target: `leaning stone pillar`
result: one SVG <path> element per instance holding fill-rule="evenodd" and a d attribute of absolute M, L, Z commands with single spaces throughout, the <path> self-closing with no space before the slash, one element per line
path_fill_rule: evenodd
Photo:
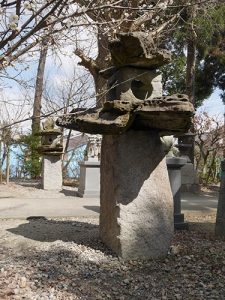
<path fill-rule="evenodd" d="M 165 156 L 159 136 L 156 131 L 135 131 L 131 130 L 122 135 L 114 136 L 103 136 L 101 156 L 101 183 L 100 228 L 100 235 L 103 242 L 111 248 L 116 253 L 126 259 L 163 257 L 167 254 L 173 234 L 173 200 L 167 170 Z"/>

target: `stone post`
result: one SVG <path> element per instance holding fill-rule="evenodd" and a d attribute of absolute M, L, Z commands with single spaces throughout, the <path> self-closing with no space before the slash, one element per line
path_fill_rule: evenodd
<path fill-rule="evenodd" d="M 100 162 L 101 136 L 99 135 L 89 135 L 89 140 L 87 146 L 87 160 L 79 163 L 80 167 L 80 177 L 78 190 L 77 194 L 81 197 L 93 198 L 101 196 L 100 195 Z"/>
<path fill-rule="evenodd" d="M 134 131 L 132 130 L 118 136 L 103 136 L 101 159 L 101 181 L 100 214 L 100 236 L 104 243 L 108 246 L 116 253 L 126 259 L 145 258 L 143 259 L 164 257 L 167 254 L 173 234 L 173 200 L 168 175 L 165 156 L 158 133 L 154 131 Z"/>
<path fill-rule="evenodd" d="M 42 166 L 42 188 L 45 190 L 49 190 L 58 191 L 62 189 L 62 162 L 61 158 L 63 149 L 62 142 L 61 138 L 62 134 L 60 129 L 54 129 L 54 121 L 49 117 L 43 124 L 43 129 L 40 134 L 41 136 L 41 145 L 39 148 L 39 152 L 43 155 Z"/>
<path fill-rule="evenodd" d="M 193 152 L 193 143 L 192 141 L 195 134 L 191 133 L 186 133 L 186 134 L 178 138 L 178 146 L 180 154 L 181 157 L 186 158 L 186 164 L 182 167 L 181 172 L 181 190 L 184 191 L 190 192 L 194 192 L 198 191 L 199 187 L 197 175 L 193 164 L 188 154 L 195 155 L 191 152 Z"/>
<path fill-rule="evenodd" d="M 177 229 L 188 229 L 188 223 L 184 221 L 184 214 L 181 213 L 181 168 L 186 164 L 186 160 L 185 158 L 173 157 L 169 157 L 165 160 L 167 161 L 167 165 L 170 182 L 172 192 L 173 196 L 174 206 L 174 228 Z"/>

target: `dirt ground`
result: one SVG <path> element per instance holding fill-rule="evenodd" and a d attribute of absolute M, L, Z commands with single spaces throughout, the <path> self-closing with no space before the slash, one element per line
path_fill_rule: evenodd
<path fill-rule="evenodd" d="M 31 218 L 27 220 L 15 219 L 0 219 L 0 299 L 29 299 L 56 299 L 105 299 L 126 300 L 147 299 L 151 300 L 166 299 L 225 299 L 225 240 L 217 239 L 214 236 L 215 213 L 199 213 L 186 213 L 186 219 L 190 222 L 189 231 L 179 231 L 175 233 L 173 242 L 166 258 L 159 260 L 146 260 L 124 261 L 119 259 L 102 244 L 98 236 L 98 218 Z M 4 195 L 17 192 L 20 196 L 32 192 L 42 195 L 43 191 L 30 186 L 25 187 L 12 184 L 7 190 L 1 187 L 0 192 Z"/>
<path fill-rule="evenodd" d="M 61 197 L 65 194 L 62 193 L 51 191 L 42 190 L 40 181 L 36 180 L 16 180 L 18 181 L 13 181 L 8 184 L 2 183 L 4 184 L 0 184 L 0 198 L 6 197 L 10 198 L 11 197 L 15 198 L 30 197 L 31 194 L 32 196 L 33 197 L 39 198 L 46 197 L 44 198 L 52 197 L 54 194 L 54 197 Z M 68 186 L 64 186 L 62 191 L 75 191 L 75 188 L 73 187 Z"/>

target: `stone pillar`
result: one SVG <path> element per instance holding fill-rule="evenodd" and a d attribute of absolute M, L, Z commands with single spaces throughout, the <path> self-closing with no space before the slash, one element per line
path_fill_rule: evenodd
<path fill-rule="evenodd" d="M 224 239 L 225 235 L 225 161 L 222 161 L 221 164 L 221 179 L 219 195 L 216 220 L 215 232 L 216 236 L 223 237 Z"/>
<path fill-rule="evenodd" d="M 79 163 L 80 167 L 80 175 L 78 193 L 77 191 L 78 196 L 83 197 L 88 197 L 92 198 L 99 197 L 100 195 L 100 160 L 99 162 L 100 157 L 101 141 L 101 136 L 99 135 L 89 135 L 89 140 L 87 146 L 87 160 Z"/>
<path fill-rule="evenodd" d="M 118 255 L 125 259 L 148 258 L 157 258 L 165 256 L 168 252 L 173 234 L 173 200 L 168 175 L 165 156 L 159 136 L 156 131 L 136 131 L 130 130 L 124 134 L 116 136 L 114 135 L 104 136 L 102 141 L 101 162 L 100 230 L 100 236 L 103 242 L 113 250 Z"/>
<path fill-rule="evenodd" d="M 57 155 L 57 156 L 45 154 L 43 155 L 42 168 L 42 186 L 44 190 L 50 190 L 57 191 L 62 190 L 62 163 L 61 156 Z"/>
<path fill-rule="evenodd" d="M 101 196 L 100 195 L 100 162 L 98 161 L 84 161 L 79 163 L 80 167 L 80 175 L 78 192 L 77 193 L 79 197 L 93 198 Z"/>
<path fill-rule="evenodd" d="M 170 182 L 174 203 L 174 228 L 177 229 L 188 229 L 188 223 L 184 221 L 184 214 L 181 213 L 181 169 L 186 163 L 186 159 L 177 157 L 168 157 L 166 161 L 167 161 L 167 165 Z"/>
<path fill-rule="evenodd" d="M 187 160 L 186 164 L 182 167 L 181 172 L 181 189 L 182 191 L 193 192 L 197 192 L 199 189 L 199 185 L 197 175 L 193 164 L 189 156 L 189 155 L 194 156 L 193 151 L 194 151 L 193 146 L 193 140 L 194 134 L 192 133 L 188 133 L 178 138 L 178 147 L 180 152 L 180 156 L 184 158 Z"/>

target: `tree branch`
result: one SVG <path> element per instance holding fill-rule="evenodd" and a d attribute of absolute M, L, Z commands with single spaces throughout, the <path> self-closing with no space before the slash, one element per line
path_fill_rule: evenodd
<path fill-rule="evenodd" d="M 96 63 L 96 61 L 95 60 L 91 58 L 86 56 L 82 50 L 77 48 L 74 52 L 81 60 L 78 64 L 83 66 L 90 71 L 90 72 L 94 77 L 98 73 L 100 69 Z"/>

